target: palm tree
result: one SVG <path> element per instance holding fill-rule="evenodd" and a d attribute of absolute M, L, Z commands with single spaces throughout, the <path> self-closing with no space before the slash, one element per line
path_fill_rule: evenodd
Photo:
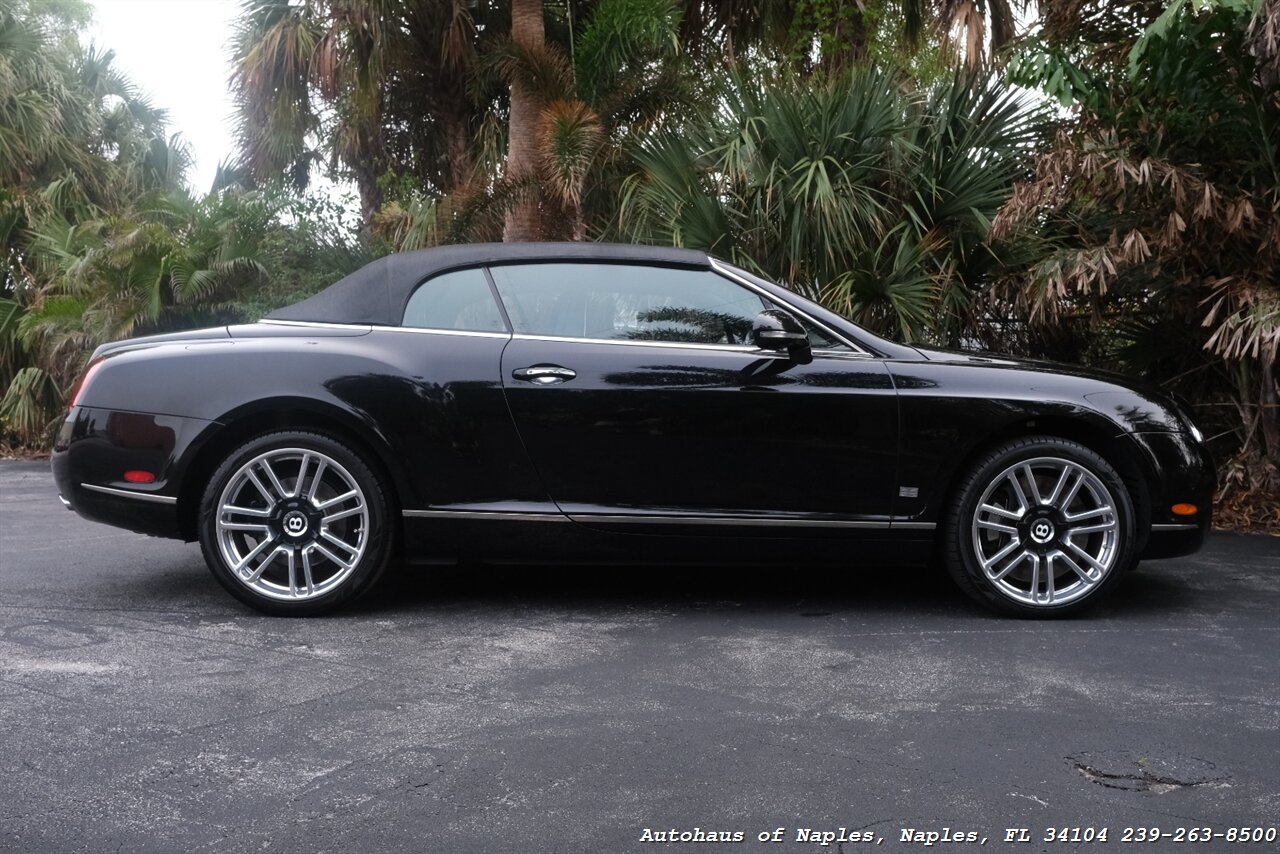
<path fill-rule="evenodd" d="M 505 169 L 507 178 L 514 183 L 526 182 L 536 171 L 536 140 L 542 104 L 534 85 L 528 78 L 516 75 L 510 82 L 507 159 Z M 511 45 L 515 52 L 527 58 L 537 57 L 546 52 L 544 12 L 542 0 L 511 0 Z M 538 193 L 525 191 L 511 206 L 506 215 L 503 236 L 506 241 L 535 240 L 542 232 Z"/>
<path fill-rule="evenodd" d="M 576 20 L 572 40 L 549 15 L 544 20 L 543 41 L 519 45 L 509 38 L 494 38 L 481 54 L 476 87 L 504 95 L 493 98 L 483 127 L 508 126 L 507 141 L 496 157 L 482 135 L 476 156 L 478 181 L 456 193 L 434 198 L 422 195 L 392 203 L 377 217 L 378 230 L 397 248 L 406 249 L 444 242 L 495 239 L 582 239 L 602 232 L 614 214 L 623 179 L 629 170 L 628 151 L 632 143 L 694 103 L 691 78 L 679 47 L 679 11 L 672 0 L 602 0 L 586 20 Z M 524 99 L 533 113 L 529 130 L 517 132 L 523 118 L 510 119 L 509 98 Z"/>
<path fill-rule="evenodd" d="M 24 334 L 43 311 L 50 318 L 57 309 L 70 317 L 73 302 L 44 302 L 60 285 L 57 269 L 39 246 L 38 233 L 45 224 L 61 222 L 72 228 L 140 194 L 180 186 L 186 152 L 178 139 L 163 139 L 164 118 L 113 65 L 112 52 L 81 46 L 75 32 L 87 18 L 75 4 L 44 4 L 18 1 L 0 11 L 0 390 L 0 426 L 7 426 L 28 442 L 37 437 L 59 401 L 67 373 L 78 369 L 86 341 L 73 336 L 39 341 Z"/>
<path fill-rule="evenodd" d="M 971 70 L 981 64 L 988 56 L 996 54 L 1014 39 L 1018 12 L 1026 13 L 1035 0 L 940 0 L 936 12 L 944 49 L 958 56 Z"/>
<path fill-rule="evenodd" d="M 705 248 L 788 283 L 872 327 L 908 338 L 956 342 L 975 322 L 969 306 L 999 261 L 999 248 L 987 244 L 989 222 L 1007 198 L 1023 162 L 1022 148 L 1035 138 L 1036 112 L 995 89 L 989 79 L 955 75 L 925 92 L 910 92 L 892 72 L 860 67 L 817 84 L 788 77 L 765 82 L 753 75 L 736 75 L 719 95 L 719 108 L 696 115 L 642 143 L 634 156 L 639 168 L 629 180 L 616 224 L 617 233 L 630 239 Z"/>
<path fill-rule="evenodd" d="M 1211 429 L 1236 439 L 1225 451 L 1227 484 L 1266 495 L 1274 516 L 1280 491 L 1280 160 L 1280 98 L 1276 86 L 1280 57 L 1280 5 L 1270 0 L 1255 11 L 1232 4 L 1154 4 L 1138 2 L 1058 7 L 1054 38 L 1041 46 L 1039 73 L 1055 81 L 1074 75 L 1077 82 L 1063 93 L 1077 104 L 1076 120 L 1066 124 L 998 219 L 997 228 L 1019 242 L 1041 244 L 1032 262 L 1010 270 L 1005 305 L 1022 309 L 1039 337 L 1070 324 L 1082 329 L 1074 356 L 1091 355 L 1161 379 L 1176 376 L 1179 389 L 1207 405 L 1200 413 Z"/>
<path fill-rule="evenodd" d="M 242 159 L 251 177 L 260 182 L 282 180 L 301 190 L 319 163 L 354 181 L 360 193 L 363 219 L 367 226 L 383 205 L 388 181 L 407 180 L 417 191 L 437 198 L 466 186 L 473 180 L 473 140 L 487 105 L 469 88 L 476 56 L 477 29 L 494 32 L 497 14 L 486 5 L 474 6 L 461 0 L 307 0 L 243 0 L 233 45 L 234 71 L 231 80 L 239 111 L 238 129 Z"/>
<path fill-rule="evenodd" d="M 871 4 L 850 0 L 821 3 L 774 0 L 747 3 L 734 0 L 682 3 L 681 42 L 694 57 L 733 63 L 754 53 L 764 55 L 772 65 L 783 65 L 803 75 L 819 69 L 831 73 L 868 60 L 875 44 L 901 44 L 916 52 L 935 40 L 951 58 L 973 69 L 1001 51 L 1014 37 L 1019 13 L 1027 14 L 1036 0 L 902 0 L 898 2 Z"/>

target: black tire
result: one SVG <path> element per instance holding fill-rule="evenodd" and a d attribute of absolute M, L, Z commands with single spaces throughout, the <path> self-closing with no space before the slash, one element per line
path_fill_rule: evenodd
<path fill-rule="evenodd" d="M 359 453 L 332 437 L 312 432 L 278 431 L 252 438 L 231 452 L 213 474 L 201 499 L 198 532 L 203 555 L 214 577 L 238 600 L 261 612 L 279 616 L 312 616 L 326 613 L 357 598 L 375 585 L 395 553 L 397 531 L 392 494 Z M 249 563 L 238 573 L 232 559 L 249 557 Z M 255 530 L 231 530 L 236 526 Z"/>
<path fill-rule="evenodd" d="M 944 563 L 953 580 L 971 598 L 997 613 L 1030 618 L 1054 618 L 1075 615 L 1104 599 L 1135 562 L 1135 515 L 1131 496 L 1122 478 L 1104 458 L 1080 443 L 1052 436 L 1033 436 L 1006 441 L 981 456 L 960 478 L 951 505 L 944 512 L 941 549 Z M 1060 509 L 1047 501 L 1054 496 L 1067 504 Z M 1093 477 L 1081 476 L 1074 493 L 1070 488 L 1081 470 Z M 1071 516 L 1094 514 L 1086 521 L 1073 521 Z M 1016 507 L 1021 510 L 1021 518 L 1012 518 Z M 1061 472 L 1062 482 L 1055 480 L 1054 472 Z M 1012 534 L 994 527 L 1013 529 Z M 1007 556 L 996 559 L 1007 548 Z"/>

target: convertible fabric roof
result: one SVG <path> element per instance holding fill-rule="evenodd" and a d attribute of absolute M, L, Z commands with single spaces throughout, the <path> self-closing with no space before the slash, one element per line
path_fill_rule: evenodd
<path fill-rule="evenodd" d="M 377 260 L 343 278 L 311 297 L 268 314 L 265 319 L 318 322 L 397 325 L 401 322 L 405 305 L 416 286 L 429 277 L 452 269 L 499 264 L 585 260 L 613 262 L 634 262 L 687 267 L 710 268 L 709 257 L 702 251 L 661 247 L 615 244 L 562 242 L 558 243 L 498 243 L 444 246 L 390 255 Z"/>

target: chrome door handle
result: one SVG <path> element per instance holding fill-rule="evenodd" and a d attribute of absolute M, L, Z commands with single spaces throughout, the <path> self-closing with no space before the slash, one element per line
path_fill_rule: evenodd
<path fill-rule="evenodd" d="M 565 382 L 576 378 L 576 372 L 571 369 L 555 365 L 537 365 L 513 370 L 512 375 L 514 379 L 530 382 L 542 385 Z"/>

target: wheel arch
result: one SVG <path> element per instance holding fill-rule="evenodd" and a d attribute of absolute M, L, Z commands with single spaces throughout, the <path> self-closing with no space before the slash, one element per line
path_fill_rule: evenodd
<path fill-rule="evenodd" d="M 392 504 L 388 514 L 397 526 L 401 523 L 399 510 L 407 487 L 402 473 L 393 463 L 394 453 L 382 435 L 368 424 L 339 408 L 309 399 L 280 398 L 260 401 L 240 407 L 220 417 L 189 451 L 189 460 L 184 467 L 177 505 L 178 522 L 183 540 L 197 540 L 200 501 L 209 479 L 220 463 L 237 447 L 255 436 L 279 430 L 304 430 L 328 436 L 347 445 L 363 456 L 369 465 L 388 487 L 387 494 Z"/>
<path fill-rule="evenodd" d="M 970 447 L 948 474 L 942 498 L 938 505 L 940 514 L 955 501 L 963 476 L 973 468 L 977 460 L 997 446 L 1014 439 L 1035 436 L 1048 436 L 1074 441 L 1097 453 L 1117 471 L 1128 489 L 1135 512 L 1136 547 L 1139 552 L 1144 548 L 1149 534 L 1151 517 L 1151 493 L 1147 481 L 1147 475 L 1139 461 L 1133 442 L 1124 434 L 1083 418 L 1061 415 L 1037 416 L 1014 420 L 989 433 Z"/>

